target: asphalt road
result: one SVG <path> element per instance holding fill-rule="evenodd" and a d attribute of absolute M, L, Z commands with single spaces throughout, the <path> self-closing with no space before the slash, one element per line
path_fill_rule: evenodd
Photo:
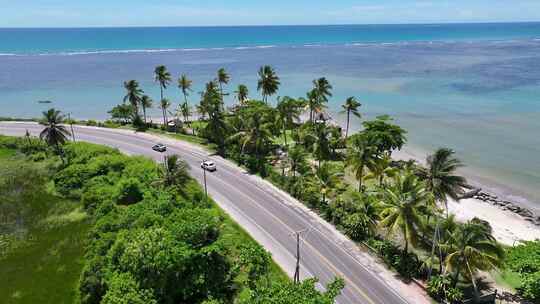
<path fill-rule="evenodd" d="M 294 271 L 296 250 L 295 231 L 307 230 L 302 234 L 301 249 L 301 277 L 306 278 L 316 276 L 324 285 L 338 275 L 345 280 L 345 288 L 337 300 L 339 304 L 360 303 L 373 304 L 386 303 L 416 303 L 410 299 L 406 301 L 405 296 L 399 294 L 393 281 L 383 277 L 369 265 L 351 249 L 351 242 L 345 239 L 327 224 L 323 223 L 319 217 L 305 208 L 289 196 L 273 187 L 258 177 L 250 175 L 229 161 L 209 154 L 203 149 L 194 145 L 170 139 L 159 139 L 153 135 L 128 131 L 74 126 L 76 139 L 118 148 L 122 152 L 132 155 L 143 155 L 159 161 L 163 159 L 164 154 L 151 150 L 151 146 L 159 141 L 167 145 L 168 150 L 165 154 L 178 154 L 190 164 L 192 176 L 202 182 L 203 172 L 199 165 L 203 159 L 213 159 L 217 165 L 217 171 L 206 174 L 209 193 L 222 208 L 272 254 L 275 261 L 291 276 Z M 0 122 L 0 134 L 23 136 L 27 130 L 36 137 L 43 127 L 33 123 L 20 123 Z"/>

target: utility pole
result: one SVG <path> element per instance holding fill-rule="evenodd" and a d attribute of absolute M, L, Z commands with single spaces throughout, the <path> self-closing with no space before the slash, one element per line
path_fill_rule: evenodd
<path fill-rule="evenodd" d="M 203 166 L 201 166 L 203 171 L 204 186 L 205 192 L 205 201 L 207 204 L 208 200 L 207 183 L 206 174 L 206 168 Z M 204 161 L 203 162 L 204 164 Z"/>
<path fill-rule="evenodd" d="M 71 133 L 73 141 L 74 143 L 75 141 L 75 135 L 73 127 L 73 121 L 71 119 L 70 113 L 68 113 L 68 118 L 70 125 Z"/>

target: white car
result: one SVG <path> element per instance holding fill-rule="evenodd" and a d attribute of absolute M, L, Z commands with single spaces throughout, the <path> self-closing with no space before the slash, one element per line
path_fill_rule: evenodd
<path fill-rule="evenodd" d="M 212 161 L 208 160 L 201 162 L 201 168 L 208 171 L 216 171 L 217 169 L 216 164 Z"/>
<path fill-rule="evenodd" d="M 165 145 L 160 143 L 157 144 L 152 147 L 152 148 L 154 151 L 161 152 L 165 152 L 167 149 Z"/>

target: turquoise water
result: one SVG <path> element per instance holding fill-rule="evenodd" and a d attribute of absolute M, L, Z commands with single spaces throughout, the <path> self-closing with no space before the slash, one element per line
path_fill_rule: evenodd
<path fill-rule="evenodd" d="M 147 93 L 157 99 L 160 93 L 152 74 L 155 65 L 166 64 L 175 77 L 185 72 L 194 80 L 195 88 L 190 100 L 194 103 L 205 82 L 213 78 L 217 68 L 225 67 L 233 77 L 227 91 L 240 83 L 248 84 L 252 97 L 260 96 L 256 91 L 257 70 L 260 65 L 269 64 L 275 67 L 283 82 L 278 95 L 304 96 L 314 78 L 326 76 L 334 86 L 334 94 L 328 106 L 338 120 L 344 118 L 337 113 L 343 100 L 349 96 L 357 96 L 363 103 L 362 111 L 367 119 L 386 112 L 409 130 L 410 150 L 428 152 L 440 146 L 453 147 L 467 165 L 467 175 L 497 192 L 540 209 L 540 94 L 540 23 L 509 24 L 413 25 L 254 27 L 71 29 L 0 29 L 0 116 L 34 117 L 50 106 L 60 108 L 78 118 L 106 118 L 108 110 L 123 99 L 123 80 L 137 79 Z M 166 92 L 167 96 L 177 103 L 181 100 L 180 92 L 173 84 Z M 54 100 L 52 105 L 37 104 L 42 99 Z M 152 114 L 159 116 L 159 110 L 154 109 Z"/>

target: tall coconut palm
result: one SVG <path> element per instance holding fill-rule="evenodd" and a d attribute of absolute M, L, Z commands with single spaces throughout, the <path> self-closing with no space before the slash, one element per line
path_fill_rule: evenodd
<path fill-rule="evenodd" d="M 248 88 L 246 85 L 240 84 L 239 86 L 238 84 L 237 90 L 234 92 L 239 103 L 239 104 L 243 104 L 248 100 L 248 96 L 249 92 Z"/>
<path fill-rule="evenodd" d="M 170 101 L 167 99 L 162 99 L 160 103 L 160 107 L 162 111 L 163 121 L 163 125 L 166 130 L 168 126 L 168 122 L 167 111 L 168 109 L 171 105 Z"/>
<path fill-rule="evenodd" d="M 380 187 L 384 186 L 384 177 L 392 177 L 396 175 L 399 171 L 399 169 L 391 166 L 392 159 L 386 155 L 381 156 L 374 159 L 370 168 L 370 172 L 364 176 L 366 180 L 370 179 L 377 180 Z"/>
<path fill-rule="evenodd" d="M 325 162 L 317 168 L 314 175 L 315 179 L 315 186 L 320 190 L 321 194 L 321 203 L 326 204 L 326 199 L 332 189 L 334 189 L 339 182 L 339 177 L 343 175 L 339 172 L 334 172 L 329 163 Z"/>
<path fill-rule="evenodd" d="M 277 92 L 279 88 L 280 83 L 279 78 L 276 74 L 274 70 L 271 66 L 266 65 L 260 68 L 258 72 L 259 79 L 258 81 L 257 90 L 262 92 L 263 102 L 267 103 L 267 98 Z"/>
<path fill-rule="evenodd" d="M 347 139 L 349 131 L 350 119 L 351 114 L 359 118 L 361 118 L 361 114 L 358 110 L 360 106 L 361 108 L 361 103 L 357 101 L 358 100 L 354 97 L 348 97 L 342 107 L 345 110 L 341 112 L 347 114 L 346 130 L 346 134 L 345 136 Z"/>
<path fill-rule="evenodd" d="M 190 106 L 186 101 L 179 106 L 179 111 L 183 118 L 184 123 L 189 123 L 190 121 L 189 119 L 192 113 L 191 112 L 191 108 Z"/>
<path fill-rule="evenodd" d="M 409 244 L 415 247 L 420 234 L 424 227 L 424 224 L 421 216 L 419 210 L 430 198 L 430 193 L 426 191 L 423 183 L 419 182 L 416 176 L 411 172 L 406 172 L 402 175 L 395 175 L 393 184 L 384 190 L 383 195 L 381 218 L 380 226 L 387 228 L 390 235 L 400 231 L 405 243 L 404 252 L 408 252 Z"/>
<path fill-rule="evenodd" d="M 306 165 L 307 154 L 304 149 L 300 146 L 296 145 L 288 151 L 288 160 L 290 167 L 290 171 L 294 179 L 296 177 L 296 173 L 299 169 L 300 168 Z"/>
<path fill-rule="evenodd" d="M 201 106 L 199 110 L 208 114 L 208 122 L 203 132 L 205 137 L 218 145 L 218 153 L 223 156 L 225 152 L 225 141 L 229 132 L 229 127 L 226 121 L 225 116 L 222 110 L 221 103 L 220 94 L 214 82 L 210 82 L 206 84 L 206 90 L 202 93 Z"/>
<path fill-rule="evenodd" d="M 456 171 L 463 166 L 463 165 L 459 159 L 454 157 L 455 152 L 453 150 L 446 148 L 439 148 L 434 154 L 427 157 L 427 166 L 424 168 L 420 168 L 418 174 L 426 182 L 427 190 L 433 193 L 435 199 L 439 202 L 444 203 L 447 215 L 448 217 L 448 197 L 457 201 L 464 192 L 464 187 L 467 186 L 467 181 L 463 176 L 457 175 Z"/>
<path fill-rule="evenodd" d="M 321 161 L 328 158 L 330 154 L 330 149 L 331 129 L 323 123 L 314 126 L 312 132 L 309 136 L 313 138 L 313 150 L 317 160 L 318 160 L 318 167 L 322 166 L 321 165 Z"/>
<path fill-rule="evenodd" d="M 451 234 L 445 250 L 447 254 L 445 261 L 447 269 L 453 272 L 453 280 L 454 288 L 457 284 L 460 275 L 471 281 L 473 285 L 476 295 L 478 292 L 475 277 L 479 270 L 488 271 L 501 266 L 503 262 L 504 255 L 504 251 L 491 234 L 490 226 L 475 219 L 461 225 Z"/>
<path fill-rule="evenodd" d="M 309 109 L 310 113 L 309 117 L 309 121 L 312 123 L 314 119 L 314 114 L 316 110 L 321 110 L 324 106 L 320 101 L 317 94 L 318 94 L 316 90 L 314 89 L 313 89 L 306 93 L 306 102 L 307 106 Z"/>
<path fill-rule="evenodd" d="M 39 138 L 43 140 L 49 145 L 54 147 L 57 153 L 61 154 L 61 150 L 60 146 L 64 144 L 68 139 L 70 132 L 62 124 L 64 120 L 64 117 L 61 113 L 61 111 L 52 108 L 47 111 L 43 111 L 43 117 L 40 123 L 46 127 L 40 132 Z"/>
<path fill-rule="evenodd" d="M 167 66 L 162 65 L 155 67 L 154 73 L 154 77 L 155 81 L 159 83 L 160 89 L 160 95 L 161 99 L 159 100 L 164 100 L 164 96 L 163 92 L 167 87 L 170 83 L 172 80 L 171 75 L 168 71 L 166 67 Z"/>
<path fill-rule="evenodd" d="M 328 102 L 328 98 L 332 96 L 331 90 L 333 89 L 332 85 L 329 82 L 325 77 L 323 77 L 313 80 L 313 89 L 315 93 L 316 91 L 317 100 L 318 98 L 320 104 L 324 104 L 324 103 Z"/>
<path fill-rule="evenodd" d="M 363 192 L 363 182 L 365 170 L 366 167 L 370 168 L 376 158 L 376 148 L 371 145 L 366 138 L 363 133 L 359 133 L 352 136 L 348 139 L 347 146 L 346 158 L 345 162 L 347 166 L 353 170 L 356 178 L 358 182 L 358 191 Z"/>
<path fill-rule="evenodd" d="M 143 90 L 139 88 L 139 83 L 135 80 L 132 80 L 124 82 L 124 87 L 126 90 L 126 94 L 123 99 L 124 102 L 128 101 L 132 106 L 136 113 L 138 113 L 138 109 L 141 98 L 141 96 L 144 92 Z"/>
<path fill-rule="evenodd" d="M 152 107 L 153 103 L 152 99 L 148 96 L 147 95 L 143 95 L 141 98 L 140 103 L 143 111 L 144 121 L 146 123 L 147 123 L 147 119 L 146 110 Z"/>
<path fill-rule="evenodd" d="M 259 165 L 260 165 L 264 154 L 269 148 L 272 136 L 272 123 L 265 116 L 265 109 L 260 106 L 255 106 L 249 110 L 247 115 L 246 128 L 237 132 L 229 137 L 227 141 L 239 141 L 241 149 L 241 153 L 243 154 L 247 151 L 249 151 L 255 155 Z"/>
<path fill-rule="evenodd" d="M 228 84 L 230 80 L 230 76 L 226 71 L 224 68 L 220 68 L 217 73 L 217 80 L 219 84 L 221 100 L 222 103 L 224 103 L 223 99 L 224 95 L 223 86 L 224 85 Z"/>
<path fill-rule="evenodd" d="M 287 130 L 293 127 L 295 122 L 300 120 L 301 108 L 301 103 L 294 99 L 287 96 L 282 98 L 278 98 L 278 103 L 276 107 L 278 119 L 278 125 L 280 125 L 284 136 L 285 146 L 288 146 L 287 139 Z"/>
<path fill-rule="evenodd" d="M 192 84 L 193 84 L 192 80 L 189 79 L 186 74 L 182 74 L 178 80 L 178 89 L 179 87 L 182 92 L 184 97 L 184 103 L 188 103 L 187 97 L 192 90 Z"/>

